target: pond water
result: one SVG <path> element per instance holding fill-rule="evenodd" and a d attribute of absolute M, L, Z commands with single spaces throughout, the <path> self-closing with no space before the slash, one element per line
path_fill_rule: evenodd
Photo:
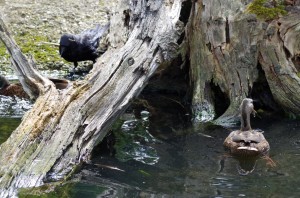
<path fill-rule="evenodd" d="M 147 143 L 146 145 L 156 149 L 156 154 L 159 158 L 158 163 L 151 165 L 132 160 L 122 162 L 110 156 L 98 156 L 94 158 L 91 165 L 84 166 L 82 171 L 79 173 L 81 180 L 74 189 L 88 184 L 92 186 L 106 187 L 106 191 L 90 192 L 86 190 L 86 197 L 91 197 L 104 196 L 110 194 L 111 197 L 298 197 L 300 194 L 300 171 L 298 167 L 300 163 L 300 124 L 296 121 L 269 119 L 265 118 L 254 123 L 252 125 L 265 130 L 265 136 L 268 140 L 271 146 L 270 156 L 276 164 L 276 167 L 272 167 L 267 164 L 268 161 L 264 159 L 257 160 L 254 171 L 246 176 L 239 174 L 238 168 L 239 162 L 235 159 L 226 156 L 222 144 L 229 131 L 221 127 L 209 126 L 190 129 L 184 129 L 175 136 L 154 142 Z M 107 168 L 106 166 L 118 168 L 117 169 Z"/>
<path fill-rule="evenodd" d="M 225 138 L 229 133 L 231 129 L 210 125 L 191 126 L 184 121 L 186 115 L 179 115 L 173 112 L 160 117 L 154 116 L 144 110 L 137 116 L 127 112 L 115 125 L 114 132 L 116 139 L 115 145 L 116 151 L 102 152 L 96 149 L 90 164 L 85 164 L 79 172 L 75 174 L 74 178 L 42 197 L 83 197 L 87 198 L 106 197 L 298 197 L 300 193 L 300 171 L 298 167 L 300 163 L 300 122 L 276 118 L 260 118 L 252 122 L 252 127 L 263 129 L 265 137 L 271 145 L 270 156 L 275 163 L 276 167 L 269 166 L 267 160 L 261 159 L 256 161 L 255 168 L 249 175 L 239 175 L 239 163 L 236 159 L 228 157 L 222 145 Z M 17 118 L 9 118 L 1 117 L 0 122 L 0 143 L 5 140 L 21 120 Z M 33 197 L 21 195 L 20 197 Z"/>

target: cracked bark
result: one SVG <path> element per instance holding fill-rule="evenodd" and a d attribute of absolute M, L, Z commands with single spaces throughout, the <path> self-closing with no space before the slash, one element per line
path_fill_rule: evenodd
<path fill-rule="evenodd" d="M 52 82 L 40 75 L 19 51 L 11 50 L 17 49 L 8 32 L 1 31 L 1 38 L 10 38 L 6 45 L 16 63 L 16 70 L 24 87 L 28 87 L 32 97 L 36 99 L 33 109 L 26 113 L 20 125 L 0 148 L 0 197 L 9 197 L 15 194 L 18 187 L 30 187 L 42 185 L 46 181 L 60 179 L 71 172 L 76 166 L 82 162 L 88 161 L 93 147 L 99 143 L 106 134 L 111 125 L 126 108 L 132 99 L 138 95 L 158 66 L 164 61 L 170 61 L 177 56 L 177 46 L 176 42 L 183 31 L 179 18 L 182 2 L 178 0 L 172 1 L 153 0 L 147 1 L 131 1 L 119 0 L 116 7 L 112 9 L 110 32 L 108 36 L 110 43 L 110 48 L 98 59 L 91 72 L 84 80 L 75 82 L 68 88 L 60 91 L 56 89 Z M 37 86 L 38 94 L 32 91 Z M 131 11 L 126 14 L 124 17 L 124 11 Z M 22 60 L 17 58 L 22 56 Z"/>
<path fill-rule="evenodd" d="M 42 185 L 45 180 L 59 179 L 72 172 L 75 166 L 88 160 L 93 147 L 103 138 L 113 122 L 125 109 L 133 98 L 139 94 L 151 76 L 159 65 L 164 62 L 169 62 L 178 56 L 178 41 L 183 32 L 184 23 L 178 20 L 180 19 L 182 0 L 151 0 L 145 1 L 133 0 L 129 2 L 125 0 L 119 0 L 116 4 L 119 8 L 112 8 L 110 32 L 108 36 L 110 47 L 98 60 L 90 74 L 82 81 L 77 81 L 65 90 L 58 91 L 53 84 L 42 76 L 34 69 L 34 65 L 25 59 L 19 51 L 10 50 L 15 63 L 15 69 L 32 98 L 37 98 L 33 109 L 24 115 L 23 121 L 10 137 L 0 148 L 0 185 L 1 197 L 7 197 L 14 193 L 15 188 Z M 275 100 L 288 113 L 299 116 L 300 110 L 299 99 L 300 95 L 297 59 L 300 51 L 298 43 L 299 37 L 299 14 L 291 14 L 269 24 L 259 20 L 254 16 L 244 12 L 245 6 L 241 1 L 219 0 L 192 1 L 189 20 L 183 20 L 186 24 L 186 33 L 181 52 L 182 60 L 188 57 L 190 65 L 190 79 L 192 86 L 192 108 L 200 121 L 207 121 L 213 119 L 215 114 L 214 93 L 216 87 L 229 101 L 227 110 L 215 121 L 220 124 L 228 124 L 235 117 L 242 99 L 250 96 L 251 90 L 259 75 L 258 64 L 260 64 Z M 16 47 L 8 33 L 1 28 L 0 33 L 2 38 L 8 38 L 7 47 L 11 49 Z"/>
<path fill-rule="evenodd" d="M 252 16 L 244 13 L 245 5 L 238 1 L 231 1 L 204 0 L 195 2 L 188 26 L 188 39 L 191 63 L 191 78 L 194 85 L 193 103 L 195 116 L 201 121 L 208 121 L 213 119 L 214 115 L 207 118 L 202 118 L 203 110 L 202 106 L 207 106 L 208 114 L 215 112 L 212 98 L 207 98 L 203 87 L 207 82 L 211 82 L 220 88 L 223 93 L 226 94 L 230 101 L 230 105 L 224 113 L 216 122 L 221 124 L 231 122 L 231 119 L 234 119 L 241 100 L 247 96 L 250 90 L 248 84 L 254 82 L 258 75 L 256 66 L 257 62 L 258 51 L 255 47 L 262 36 L 259 32 L 261 31 L 262 23 Z M 211 46 L 209 49 L 207 46 Z"/>
<path fill-rule="evenodd" d="M 282 18 L 277 21 L 281 24 L 279 27 L 277 22 L 275 21 L 270 24 L 267 30 L 271 30 L 275 29 L 274 34 L 269 35 L 268 38 L 263 41 L 260 48 L 261 56 L 258 58 L 266 75 L 267 80 L 275 100 L 283 109 L 286 113 L 294 117 L 299 115 L 300 111 L 300 101 L 299 103 L 300 96 L 300 92 L 299 88 L 300 84 L 299 71 L 297 68 L 298 66 L 291 60 L 299 55 L 300 51 L 300 47 L 296 41 L 299 39 L 299 26 L 300 28 L 299 14 L 292 14 Z M 286 48 L 289 52 L 289 54 L 286 53 Z"/>
<path fill-rule="evenodd" d="M 202 115 L 214 113 L 214 99 L 209 97 L 211 94 L 207 94 L 205 90 L 215 91 L 212 89 L 204 89 L 208 82 L 212 82 L 216 86 L 220 88 L 230 103 L 226 110 L 215 122 L 219 124 L 226 125 L 237 120 L 237 113 L 241 100 L 246 97 L 252 97 L 251 93 L 254 84 L 258 79 L 258 62 L 261 66 L 265 74 L 275 101 L 279 104 L 283 110 L 295 116 L 299 114 L 299 88 L 300 52 L 298 42 L 300 38 L 299 29 L 299 13 L 290 13 L 285 17 L 283 17 L 270 23 L 258 20 L 255 15 L 245 13 L 246 5 L 239 1 L 231 1 L 203 0 L 194 2 L 187 28 L 187 39 L 191 65 L 191 79 L 193 86 L 193 93 L 192 108 L 196 118 L 200 121 L 207 121 L 215 119 L 215 115 L 206 117 Z M 279 85 L 281 90 L 277 90 Z"/>

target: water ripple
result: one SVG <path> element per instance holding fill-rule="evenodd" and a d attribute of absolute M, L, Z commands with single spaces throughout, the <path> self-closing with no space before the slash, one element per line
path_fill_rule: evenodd
<path fill-rule="evenodd" d="M 22 117 L 26 111 L 27 111 L 32 108 L 33 105 L 29 100 L 21 99 L 17 97 L 0 96 L 0 116 L 3 117 Z"/>

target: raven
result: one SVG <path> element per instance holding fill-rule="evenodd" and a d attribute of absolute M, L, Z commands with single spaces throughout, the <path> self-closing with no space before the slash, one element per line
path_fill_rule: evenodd
<path fill-rule="evenodd" d="M 100 56 L 100 52 L 97 49 L 99 45 L 99 41 L 101 37 L 105 34 L 109 27 L 109 22 L 107 25 L 103 26 L 97 25 L 95 29 L 92 29 L 86 30 L 76 35 L 70 34 L 66 34 L 62 35 L 60 41 L 59 50 L 60 56 L 64 58 L 66 61 L 73 62 L 75 67 L 75 69 L 78 65 L 78 62 L 81 61 L 91 60 L 94 64 L 95 63 L 97 58 Z"/>

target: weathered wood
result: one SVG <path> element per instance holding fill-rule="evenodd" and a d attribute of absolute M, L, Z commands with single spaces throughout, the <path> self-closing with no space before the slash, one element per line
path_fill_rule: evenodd
<path fill-rule="evenodd" d="M 160 63 L 168 61 L 177 56 L 177 40 L 183 30 L 179 20 L 181 5 L 181 0 L 169 1 L 156 0 L 144 1 L 131 1 L 119 0 L 112 15 L 110 37 L 111 46 L 106 53 L 99 58 L 93 69 L 84 81 L 75 82 L 72 86 L 65 90 L 52 92 L 47 89 L 38 97 L 32 110 L 25 115 L 22 122 L 7 141 L 1 145 L 0 152 L 0 179 L 1 197 L 10 196 L 15 193 L 14 188 L 37 186 L 42 185 L 45 179 L 60 179 L 72 171 L 75 165 L 88 160 L 93 148 L 105 135 L 109 127 L 125 109 L 133 98 L 138 95 Z M 124 23 L 124 19 L 128 20 L 130 16 L 129 23 Z M 28 68 L 25 64 L 21 69 Z M 121 16 L 125 13 L 130 15 Z"/>
<path fill-rule="evenodd" d="M 257 45 L 262 36 L 258 33 L 262 30 L 262 22 L 258 21 L 255 16 L 244 13 L 245 5 L 240 1 L 233 1 L 227 0 L 223 1 L 215 0 L 205 0 L 201 1 L 197 1 L 194 5 L 189 23 L 189 30 L 188 34 L 191 60 L 191 77 L 194 85 L 193 104 L 194 112 L 200 121 L 208 121 L 214 119 L 214 105 L 211 96 L 211 88 L 210 82 L 220 87 L 221 91 L 226 94 L 230 101 L 230 105 L 227 110 L 223 115 L 222 118 L 233 116 L 237 111 L 239 105 L 242 99 L 248 95 L 249 91 L 257 77 L 257 61 L 258 52 Z M 203 117 L 203 113 L 211 116 Z"/>
<path fill-rule="evenodd" d="M 300 13 L 294 14 L 284 17 L 277 21 L 273 21 L 268 27 L 266 31 L 265 38 L 260 47 L 260 52 L 259 61 L 265 73 L 269 85 L 275 99 L 287 114 L 294 116 L 298 116 L 300 113 L 300 84 L 299 71 L 300 67 L 299 63 L 300 47 L 299 43 L 300 31 Z"/>
<path fill-rule="evenodd" d="M 31 97 L 38 97 L 32 110 L 25 114 L 22 122 L 7 141 L 0 146 L 0 181 L 1 197 L 9 196 L 15 193 L 15 188 L 43 185 L 44 180 L 60 179 L 73 170 L 75 166 L 89 159 L 93 147 L 102 139 L 113 122 L 126 108 L 132 99 L 138 95 L 146 84 L 150 77 L 161 63 L 166 63 L 179 56 L 178 47 L 178 41 L 184 30 L 184 23 L 179 20 L 182 4 L 189 1 L 173 0 L 150 0 L 146 1 L 134 0 L 118 0 L 112 10 L 110 33 L 108 37 L 110 47 L 98 60 L 90 74 L 82 81 L 76 82 L 67 89 L 60 91 L 56 90 L 52 83 L 47 81 L 35 71 L 32 63 L 27 63 L 20 51 L 11 50 L 17 48 L 7 31 L 0 30 L 2 40 L 7 40 L 6 45 L 12 55 L 15 65 L 15 69 L 20 78 L 24 78 L 23 86 L 28 87 Z M 297 42 L 299 25 L 299 15 L 291 14 L 278 20 L 268 23 L 258 20 L 256 16 L 245 12 L 246 4 L 251 1 L 211 0 L 191 1 L 192 7 L 186 29 L 185 41 L 182 45 L 181 57 L 185 63 L 190 62 L 190 79 L 193 89 L 192 107 L 198 120 L 205 121 L 214 119 L 216 86 L 224 95 L 224 100 L 228 100 L 228 106 L 225 112 L 216 122 L 221 124 L 229 122 L 236 114 L 241 100 L 250 94 L 254 84 L 260 74 L 266 77 L 275 100 L 288 112 L 298 116 L 300 111 L 299 102 L 299 46 Z M 262 67 L 264 73 L 258 70 L 258 66 Z M 184 60 L 186 56 L 190 60 Z"/>
<path fill-rule="evenodd" d="M 194 2 L 189 22 L 187 35 L 188 41 L 188 52 L 190 56 L 191 72 L 191 79 L 193 86 L 193 94 L 192 107 L 196 120 L 201 121 L 207 121 L 215 119 L 214 86 L 218 86 L 224 95 L 224 100 L 219 100 L 222 104 L 226 98 L 231 102 L 224 114 L 215 121 L 217 124 L 227 124 L 236 119 L 239 105 L 242 99 L 246 97 L 251 97 L 251 92 L 254 84 L 257 80 L 259 72 L 258 63 L 262 66 L 267 80 L 275 100 L 286 112 L 295 115 L 299 115 L 299 71 L 300 67 L 299 63 L 299 12 L 290 13 L 286 16 L 279 19 L 274 19 L 272 23 L 268 23 L 257 19 L 255 15 L 247 13 L 246 9 L 249 2 L 237 1 L 202 0 Z"/>
<path fill-rule="evenodd" d="M 39 95 L 40 93 L 42 94 L 47 90 L 52 87 L 53 89 L 53 83 L 48 79 L 39 74 L 35 68 L 35 63 L 31 60 L 27 60 L 27 59 L 22 53 L 18 46 L 12 37 L 11 37 L 9 32 L 7 28 L 2 19 L 0 19 L 0 38 L 7 48 L 11 56 L 11 61 L 13 65 L 13 68 L 21 83 L 23 87 L 26 92 L 32 99 L 36 99 Z"/>

